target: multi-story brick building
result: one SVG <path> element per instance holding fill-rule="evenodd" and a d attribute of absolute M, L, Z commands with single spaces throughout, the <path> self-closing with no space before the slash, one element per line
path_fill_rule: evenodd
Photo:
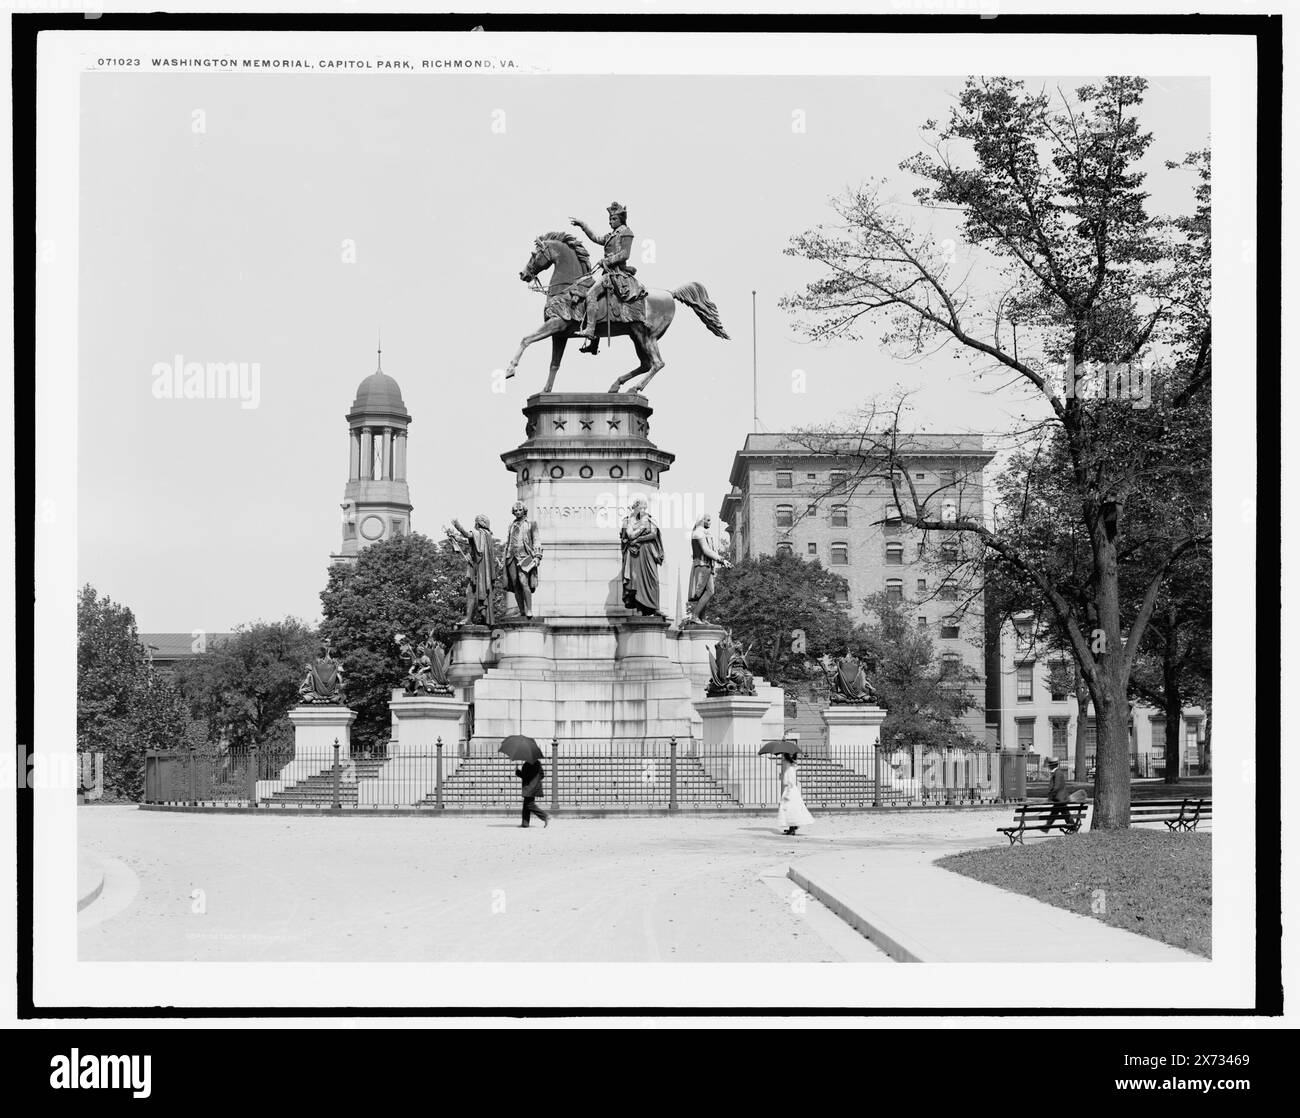
<path fill-rule="evenodd" d="M 772 433 L 750 435 L 732 462 L 730 494 L 722 501 L 721 518 L 730 528 L 732 559 L 787 553 L 817 561 L 849 582 L 845 600 L 857 617 L 864 617 L 863 598 L 880 591 L 909 604 L 918 622 L 929 630 L 946 671 L 962 671 L 977 699 L 984 694 L 985 667 L 982 594 L 976 554 L 958 532 L 916 530 L 901 521 L 886 460 L 856 437 L 826 437 Z M 912 486 L 932 519 L 983 518 L 983 469 L 993 456 L 980 435 L 909 435 L 895 439 L 899 491 L 910 495 Z M 966 729 L 986 741 L 984 712 L 978 707 L 966 715 Z"/>
<path fill-rule="evenodd" d="M 1078 704 L 1072 692 L 1073 668 L 1066 653 L 1046 650 L 1035 639 L 1033 614 L 1022 613 L 1005 622 L 998 634 L 997 679 L 992 681 L 988 702 L 989 714 L 998 727 L 998 741 L 1004 749 L 1018 749 L 1029 754 L 1031 769 L 1052 756 L 1065 763 L 1074 776 L 1074 753 L 1079 714 Z M 1168 728 L 1164 712 L 1143 703 L 1132 703 L 1129 724 L 1129 751 L 1133 773 L 1142 776 L 1163 775 Z M 1200 706 L 1185 707 L 1176 731 L 1180 736 L 1180 770 L 1183 775 L 1196 770 L 1205 738 L 1205 711 Z M 1095 719 L 1090 713 L 1084 725 L 1084 749 L 1087 768 L 1094 763 L 1096 744 Z"/>

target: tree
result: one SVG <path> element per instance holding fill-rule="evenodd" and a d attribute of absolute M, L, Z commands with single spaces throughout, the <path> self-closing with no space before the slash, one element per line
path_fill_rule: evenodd
<path fill-rule="evenodd" d="M 937 659 L 929 634 L 912 619 L 910 605 L 879 593 L 867 597 L 862 603 L 869 619 L 860 632 L 858 652 L 878 664 L 874 679 L 881 706 L 888 712 L 881 728 L 881 741 L 890 743 L 900 736 L 908 744 L 938 747 L 971 744 L 969 734 L 961 727 L 961 716 L 978 704 L 969 686 L 979 674 L 961 664 L 948 669 Z"/>
<path fill-rule="evenodd" d="M 307 663 L 318 655 L 319 641 L 310 628 L 294 617 L 279 621 L 242 625 L 230 636 L 178 669 L 178 684 L 196 716 L 205 721 L 209 743 L 224 742 L 228 748 L 241 751 L 253 747 L 287 747 L 293 743 L 293 730 L 286 715 L 299 702 L 299 690 Z"/>
<path fill-rule="evenodd" d="M 77 752 L 102 754 L 105 792 L 135 801 L 142 797 L 144 758 L 147 750 L 172 748 L 189 739 L 193 731 L 183 697 L 148 663 L 131 609 L 102 597 L 87 583 L 79 593 L 78 610 Z"/>
<path fill-rule="evenodd" d="M 824 569 L 818 560 L 807 561 L 792 555 L 765 555 L 745 559 L 718 573 L 716 593 L 711 610 L 718 624 L 730 629 L 740 647 L 752 646 L 750 668 L 777 686 L 799 686 L 820 675 L 814 664 L 824 654 L 840 655 L 851 643 L 854 626 L 848 605 L 848 585 L 845 579 Z"/>
<path fill-rule="evenodd" d="M 353 741 L 368 749 L 388 740 L 391 726 L 388 707 L 392 689 L 402 684 L 407 666 L 399 659 L 395 637 L 398 633 L 421 637 L 432 630 L 437 639 L 450 643 L 464 614 L 464 563 L 446 540 L 435 542 L 423 534 L 413 533 L 370 545 L 360 551 L 355 566 L 337 564 L 330 569 L 327 586 L 321 595 L 323 616 L 319 637 L 330 639 L 334 656 L 343 663 L 347 702 L 359 714 L 352 731 Z"/>
<path fill-rule="evenodd" d="M 1058 624 L 1084 676 L 1098 716 L 1096 828 L 1128 827 L 1130 790 L 1127 738 L 1129 676 L 1162 584 L 1186 552 L 1209 539 L 1208 510 L 1188 505 L 1169 510 L 1166 521 L 1182 529 L 1176 536 L 1135 541 L 1126 524 L 1125 508 L 1139 492 L 1182 493 L 1174 480 L 1205 467 L 1205 446 L 1191 446 L 1182 412 L 1209 383 L 1209 329 L 1195 370 L 1176 359 L 1167 370 L 1141 369 L 1141 398 L 1118 399 L 1080 389 L 1080 373 L 1101 368 L 1107 381 L 1160 352 L 1187 353 L 1195 309 L 1179 292 L 1170 237 L 1193 238 L 1175 222 L 1148 217 L 1140 162 L 1152 140 L 1136 119 L 1146 82 L 1126 75 L 1077 89 L 1073 100 L 1028 92 L 1021 81 L 969 78 L 945 125 L 927 121 L 932 148 L 902 164 L 922 181 L 913 198 L 933 213 L 955 210 L 973 261 L 959 270 L 933 238 L 919 231 L 871 184 L 835 204 L 842 226 L 797 235 L 787 251 L 823 266 L 825 274 L 786 302 L 812 338 L 852 337 L 860 320 L 885 317 L 885 343 L 913 358 L 945 344 L 985 361 L 1035 402 L 1036 413 L 1017 434 L 1025 446 L 1061 464 L 1051 477 L 1060 492 L 1051 499 L 1026 490 L 1032 516 L 989 525 L 978 508 L 943 517 L 906 472 L 908 446 L 896 428 L 875 434 L 869 451 L 900 470 L 893 487 L 904 521 L 917 527 L 968 534 L 1031 585 Z M 1054 580 L 1057 531 L 1077 532 L 1080 562 L 1078 592 L 1064 592 Z M 1120 583 L 1121 565 L 1142 550 L 1147 580 L 1127 613 Z"/>

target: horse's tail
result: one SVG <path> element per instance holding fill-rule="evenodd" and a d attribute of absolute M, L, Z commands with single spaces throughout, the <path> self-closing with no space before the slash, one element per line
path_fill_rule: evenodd
<path fill-rule="evenodd" d="M 674 299 L 692 309 L 701 321 L 711 333 L 724 339 L 730 338 L 723 328 L 717 308 L 710 299 L 707 291 L 701 283 L 691 282 L 670 292 Z"/>

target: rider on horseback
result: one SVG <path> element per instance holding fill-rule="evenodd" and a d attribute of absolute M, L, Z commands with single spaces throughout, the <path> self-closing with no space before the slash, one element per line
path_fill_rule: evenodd
<path fill-rule="evenodd" d="M 626 224 L 627 211 L 624 205 L 614 201 L 608 208 L 611 232 L 603 237 L 597 236 L 582 219 L 572 218 L 570 223 L 580 228 L 591 242 L 604 246 L 605 255 L 601 263 L 604 274 L 596 279 L 587 291 L 583 324 L 578 334 L 590 341 L 580 349 L 585 353 L 596 353 L 598 348 L 597 323 L 597 304 L 601 295 L 605 294 L 609 308 L 606 315 L 613 317 L 613 298 L 625 304 L 644 298 L 646 290 L 635 278 L 635 268 L 628 265 L 634 235 Z"/>

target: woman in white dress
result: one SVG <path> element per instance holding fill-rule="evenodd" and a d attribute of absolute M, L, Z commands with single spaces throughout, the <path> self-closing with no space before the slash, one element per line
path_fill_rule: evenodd
<path fill-rule="evenodd" d="M 814 820 L 804 803 L 798 781 L 797 756 L 792 754 L 781 754 L 781 793 L 777 821 L 784 829 L 781 833 L 794 836 L 798 827 L 811 824 Z"/>

